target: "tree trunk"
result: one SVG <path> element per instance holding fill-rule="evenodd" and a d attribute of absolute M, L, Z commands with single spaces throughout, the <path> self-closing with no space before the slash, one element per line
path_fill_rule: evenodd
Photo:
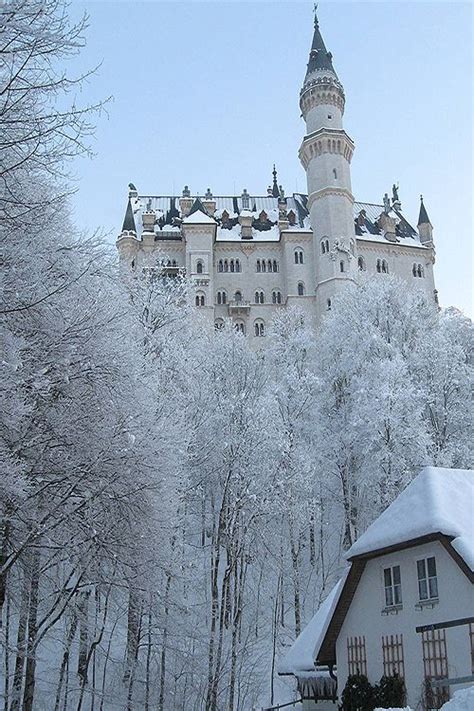
<path fill-rule="evenodd" d="M 75 608 L 74 609 L 71 624 L 66 638 L 65 647 L 62 659 L 56 693 L 54 711 L 59 711 L 60 707 L 60 702 L 64 680 L 69 661 L 71 646 L 77 630 L 78 620 L 77 614 Z"/>
<path fill-rule="evenodd" d="M 39 540 L 36 546 L 32 551 L 31 558 L 31 572 L 29 597 L 28 630 L 27 657 L 26 663 L 24 697 L 21 711 L 32 711 L 33 705 L 35 686 L 36 659 L 35 650 L 35 646 L 37 631 L 37 623 L 39 588 L 40 560 Z"/>

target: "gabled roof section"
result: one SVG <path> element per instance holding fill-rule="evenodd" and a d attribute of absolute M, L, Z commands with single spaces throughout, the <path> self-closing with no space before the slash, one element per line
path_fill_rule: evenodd
<path fill-rule="evenodd" d="M 194 202 L 190 210 L 189 215 L 191 215 L 198 211 L 203 212 L 201 213 L 207 214 L 206 210 L 202 202 L 198 196 L 194 201 Z"/>
<path fill-rule="evenodd" d="M 395 546 L 403 547 L 404 543 L 435 534 L 443 534 L 451 539 L 450 544 L 469 568 L 474 572 L 474 471 L 467 470 L 426 467 L 420 473 L 397 498 L 372 524 L 353 545 L 346 554 L 346 558 L 351 561 L 360 557 L 373 557 L 385 549 Z"/>
<path fill-rule="evenodd" d="M 135 222 L 134 215 L 130 198 L 129 198 L 125 215 L 122 227 L 122 232 L 127 231 L 137 233 Z"/>
<path fill-rule="evenodd" d="M 333 588 L 308 624 L 304 628 L 282 660 L 278 667 L 278 674 L 283 675 L 296 675 L 300 672 L 315 670 L 315 661 L 319 655 L 320 649 L 341 594 L 349 569 L 348 567 L 343 576 Z"/>
<path fill-rule="evenodd" d="M 191 213 L 183 219 L 183 224 L 210 224 L 215 225 L 216 221 L 203 211 L 199 210 L 195 210 L 195 211 Z"/>
<path fill-rule="evenodd" d="M 311 72 L 325 70 L 333 73 L 337 78 L 337 76 L 332 63 L 332 54 L 327 51 L 326 47 L 319 28 L 319 24 L 316 12 L 315 10 L 314 21 L 314 31 L 309 60 L 307 67 L 306 78 Z"/>

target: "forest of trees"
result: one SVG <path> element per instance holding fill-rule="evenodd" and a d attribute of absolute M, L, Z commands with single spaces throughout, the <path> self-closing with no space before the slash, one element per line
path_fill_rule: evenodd
<path fill-rule="evenodd" d="M 1 701 L 4 711 L 247 710 L 291 696 L 291 683 L 277 678 L 277 661 L 320 604 L 340 572 L 345 550 L 423 465 L 472 467 L 472 433 L 468 406 L 472 384 L 472 323 L 455 310 L 438 311 L 426 299 L 389 276 L 352 287 L 336 302 L 317 335 L 296 307 L 276 318 L 260 352 L 229 324 L 212 333 L 190 304 L 185 277 L 165 278 L 156 266 L 134 279 L 120 274 L 114 248 L 95 236 L 84 236 L 70 220 L 67 173 L 69 161 L 87 150 L 96 107 L 80 107 L 67 97 L 81 79 L 70 78 L 57 68 L 82 47 L 85 24 L 71 25 L 62 0 L 12 0 L 2 6 L 0 132 L 2 157 L 0 207 L 3 272 L 1 305 L 2 337 L 0 525 Z"/>

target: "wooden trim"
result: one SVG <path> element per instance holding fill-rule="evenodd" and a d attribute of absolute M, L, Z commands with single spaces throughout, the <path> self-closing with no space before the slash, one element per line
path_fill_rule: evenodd
<path fill-rule="evenodd" d="M 347 559 L 352 565 L 342 590 L 337 604 L 329 624 L 316 661 L 322 664 L 334 664 L 336 660 L 336 642 L 365 567 L 367 561 L 387 554 L 423 545 L 435 541 L 440 542 L 470 581 L 474 583 L 474 574 L 461 557 L 452 547 L 451 542 L 455 538 L 438 532 L 416 538 L 353 557 Z"/>

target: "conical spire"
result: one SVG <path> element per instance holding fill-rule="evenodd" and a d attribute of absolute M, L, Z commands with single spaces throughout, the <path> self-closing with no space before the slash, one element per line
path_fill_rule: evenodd
<path fill-rule="evenodd" d="M 273 172 L 272 170 L 273 177 L 272 196 L 277 198 L 280 197 L 280 192 L 277 181 L 277 171 L 274 163 L 273 168 Z"/>
<path fill-rule="evenodd" d="M 317 5 L 315 5 L 314 12 L 314 31 L 309 60 L 307 67 L 306 77 L 313 71 L 323 70 L 330 71 L 336 76 L 337 76 L 332 63 L 332 53 L 327 51 L 326 47 L 319 28 L 319 24 L 317 16 Z"/>
<path fill-rule="evenodd" d="M 124 219 L 122 228 L 122 232 L 126 231 L 130 232 L 134 232 L 136 235 L 136 228 L 134 216 L 132 207 L 130 198 L 129 199 Z"/>
<path fill-rule="evenodd" d="M 431 224 L 423 201 L 423 197 L 424 196 L 420 195 L 420 209 L 418 221 L 418 226 L 424 224 Z"/>

